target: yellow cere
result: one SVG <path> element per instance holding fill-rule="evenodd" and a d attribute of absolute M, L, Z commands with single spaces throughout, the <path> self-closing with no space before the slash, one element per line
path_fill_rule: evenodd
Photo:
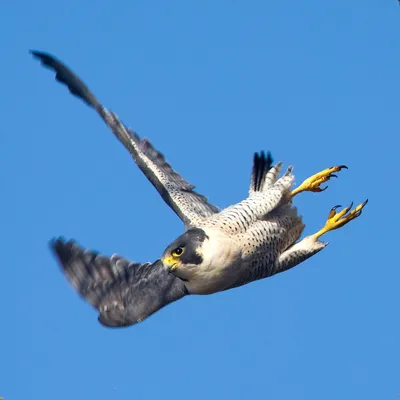
<path fill-rule="evenodd" d="M 165 257 L 163 260 L 164 264 L 171 266 L 171 271 L 175 270 L 178 266 L 179 262 L 173 257 L 172 256 L 170 257 Z"/>

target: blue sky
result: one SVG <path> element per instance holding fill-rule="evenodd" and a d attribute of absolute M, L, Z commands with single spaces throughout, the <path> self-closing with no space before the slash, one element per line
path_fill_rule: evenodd
<path fill-rule="evenodd" d="M 9 2 L 2 6 L 0 44 L 2 49 L 0 105 L 2 112 L 0 175 L 3 190 L 0 235 L 3 255 L 0 273 L 1 329 L 0 396 L 11 399 L 232 399 L 255 398 L 286 399 L 395 399 L 400 392 L 399 303 L 400 266 L 398 260 L 398 197 L 400 58 L 400 9 L 396 0 L 309 1 L 136 1 L 58 2 L 42 1 Z M 142 136 L 148 137 L 182 175 L 222 208 L 246 197 L 253 151 L 271 150 L 275 159 L 294 166 L 298 182 L 324 167 L 345 163 L 349 168 L 322 194 L 304 194 L 295 199 L 307 225 L 306 235 L 320 228 L 332 205 L 371 200 L 360 219 L 326 237 L 330 244 L 323 252 L 289 272 L 218 295 L 188 298 L 169 306 L 141 324 L 128 329 L 110 330 L 98 325 L 96 313 L 75 294 L 62 275 L 46 244 L 53 236 L 62 235 L 109 255 L 115 252 L 138 261 L 154 260 L 183 229 L 181 222 L 165 204 L 96 114 L 54 81 L 53 74 L 39 66 L 28 53 L 29 48 L 54 53 L 82 77 L 99 98 Z"/>

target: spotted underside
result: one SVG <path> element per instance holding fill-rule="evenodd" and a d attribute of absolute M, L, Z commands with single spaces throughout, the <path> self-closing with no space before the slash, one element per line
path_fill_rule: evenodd
<path fill-rule="evenodd" d="M 304 228 L 301 217 L 297 213 L 297 208 L 292 206 L 290 192 L 294 179 L 291 168 L 278 180 L 281 165 L 277 163 L 276 167 L 270 168 L 264 176 L 264 184 L 256 187 L 260 190 L 250 190 L 250 196 L 239 203 L 222 210 L 218 215 L 210 216 L 198 226 L 209 232 L 210 229 L 225 233 L 228 237 L 232 238 L 233 245 L 241 248 L 240 272 L 236 278 L 235 282 L 229 285 L 228 289 L 246 284 L 252 281 L 268 277 L 280 271 L 279 256 L 299 239 Z M 253 162 L 253 168 L 257 164 Z M 253 169 L 253 175 L 257 172 Z"/>
<path fill-rule="evenodd" d="M 165 251 L 161 259 L 153 263 L 135 263 L 117 255 L 106 257 L 84 249 L 72 242 L 59 239 L 51 242 L 51 247 L 58 259 L 65 275 L 79 294 L 99 311 L 99 321 L 106 326 L 129 326 L 144 319 L 159 309 L 191 293 L 207 294 L 236 287 L 289 269 L 315 254 L 326 245 L 317 239 L 327 231 L 338 228 L 360 215 L 366 201 L 350 211 L 351 207 L 336 215 L 334 209 L 330 214 L 330 219 L 322 230 L 299 241 L 305 225 L 292 204 L 294 195 L 303 191 L 322 191 L 318 186 L 346 166 L 332 167 L 311 177 L 293 191 L 294 177 L 290 167 L 280 179 L 281 163 L 272 166 L 271 154 L 255 153 L 248 197 L 241 202 L 219 211 L 217 207 L 208 202 L 206 197 L 194 191 L 194 187 L 180 176 L 167 162 L 162 154 L 153 147 L 151 143 L 126 127 L 117 116 L 102 105 L 84 83 L 65 65 L 49 54 L 33 51 L 34 57 L 39 58 L 43 65 L 55 71 L 57 80 L 66 85 L 70 92 L 94 108 L 113 133 L 129 152 L 141 170 L 166 202 L 185 224 L 186 232 L 174 241 Z M 173 256 L 174 247 L 182 245 L 180 267 Z"/>

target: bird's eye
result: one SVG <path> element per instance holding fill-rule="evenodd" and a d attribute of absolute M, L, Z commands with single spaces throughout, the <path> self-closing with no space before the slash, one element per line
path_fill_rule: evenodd
<path fill-rule="evenodd" d="M 178 247 L 172 251 L 172 255 L 175 257 L 179 257 L 183 254 L 184 250 L 184 248 L 182 247 Z"/>

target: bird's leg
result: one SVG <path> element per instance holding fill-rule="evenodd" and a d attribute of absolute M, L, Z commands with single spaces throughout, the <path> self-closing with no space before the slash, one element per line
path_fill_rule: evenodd
<path fill-rule="evenodd" d="M 334 206 L 329 213 L 327 221 L 324 227 L 316 233 L 304 238 L 290 247 L 280 255 L 276 262 L 275 267 L 272 274 L 280 273 L 294 267 L 322 250 L 327 244 L 318 240 L 323 235 L 328 232 L 339 228 L 345 225 L 352 220 L 360 216 L 365 205 L 367 204 L 368 200 L 360 204 L 351 211 L 352 205 L 351 205 L 340 212 L 336 214 L 336 209 L 341 206 Z"/>
<path fill-rule="evenodd" d="M 342 206 L 339 205 L 334 207 L 329 211 L 327 222 L 326 220 L 325 226 L 312 236 L 316 239 L 320 238 L 321 236 L 330 231 L 335 230 L 345 225 L 362 214 L 362 210 L 368 202 L 367 200 L 357 206 L 352 210 L 353 203 L 341 211 L 337 213 L 336 209 Z"/>
<path fill-rule="evenodd" d="M 324 170 L 312 176 L 307 179 L 299 186 L 291 192 L 291 196 L 293 197 L 298 194 L 302 192 L 308 191 L 315 192 L 320 192 L 326 190 L 327 186 L 323 188 L 320 187 L 321 184 L 328 181 L 331 177 L 338 177 L 334 173 L 348 168 L 344 165 L 339 166 L 335 166 Z"/>
<path fill-rule="evenodd" d="M 307 236 L 284 251 L 278 258 L 275 263 L 275 266 L 273 270 L 271 275 L 283 272 L 296 266 L 314 255 L 323 249 L 327 244 L 316 240 L 309 236 Z"/>

